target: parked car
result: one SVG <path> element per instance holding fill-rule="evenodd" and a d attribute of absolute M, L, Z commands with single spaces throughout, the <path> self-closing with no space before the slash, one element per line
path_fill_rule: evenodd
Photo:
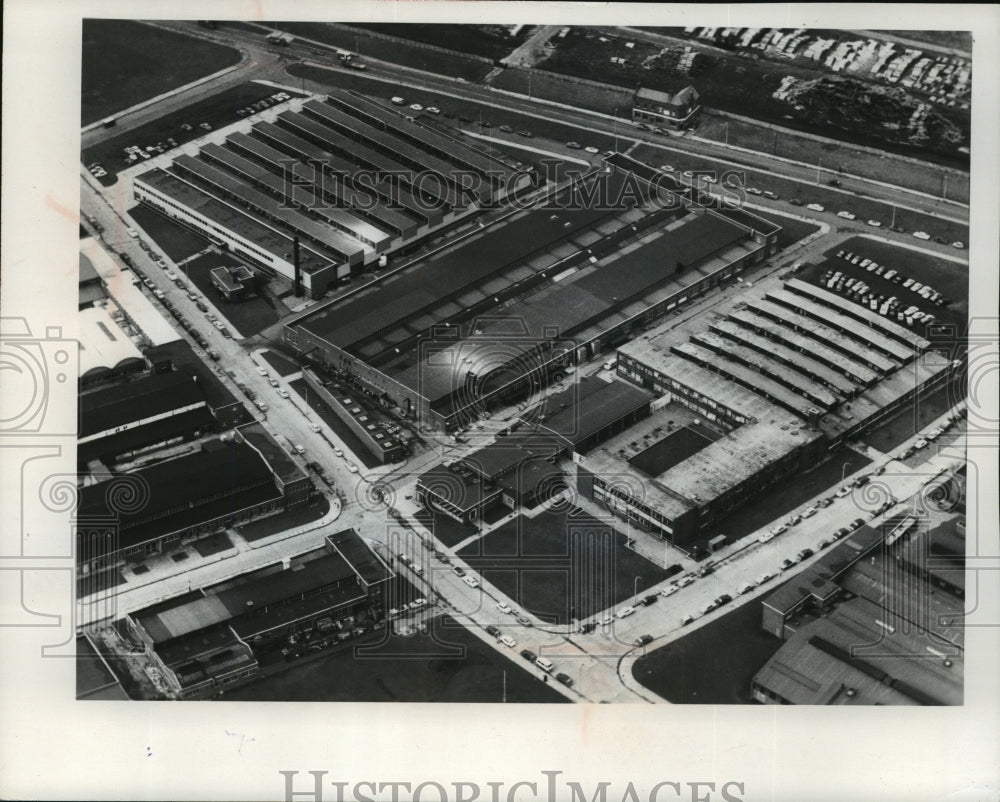
<path fill-rule="evenodd" d="M 824 212 L 825 208 L 821 205 L 817 203 L 809 203 L 806 208 L 813 211 L 820 212 Z"/>
<path fill-rule="evenodd" d="M 499 602 L 496 606 L 502 613 L 507 614 L 512 614 L 513 610 L 509 605 L 504 602 Z"/>
<path fill-rule="evenodd" d="M 649 634 L 645 634 L 634 640 L 634 646 L 639 647 L 643 646 L 653 641 L 653 636 Z"/>
<path fill-rule="evenodd" d="M 925 240 L 930 240 L 930 235 L 925 232 L 921 231 L 913 232 L 913 236 L 918 239 Z"/>
<path fill-rule="evenodd" d="M 519 653 L 524 659 L 530 662 L 534 662 L 537 658 L 537 655 L 532 651 L 528 649 L 524 649 Z"/>
<path fill-rule="evenodd" d="M 564 673 L 560 672 L 555 675 L 557 681 L 564 685 L 568 687 L 573 685 L 573 681 L 571 677 Z"/>
<path fill-rule="evenodd" d="M 490 635 L 494 637 L 499 638 L 501 634 L 500 630 L 496 627 L 488 624 L 485 628 L 485 632 Z"/>
<path fill-rule="evenodd" d="M 510 648 L 515 648 L 517 644 L 515 640 L 507 635 L 505 635 L 500 638 L 500 642 L 506 646 Z"/>

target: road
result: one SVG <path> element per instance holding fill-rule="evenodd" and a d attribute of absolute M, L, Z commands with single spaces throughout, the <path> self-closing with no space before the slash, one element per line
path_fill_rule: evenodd
<path fill-rule="evenodd" d="M 859 515 L 853 497 L 843 498 L 776 540 L 728 555 L 714 574 L 622 619 L 613 619 L 586 636 L 527 617 L 530 627 L 497 609 L 497 603 L 514 604 L 491 586 L 470 587 L 422 544 L 435 547 L 457 565 L 463 562 L 414 520 L 415 504 L 406 498 L 417 473 L 447 448 L 453 458 L 475 446 L 458 447 L 438 439 L 439 449 L 431 449 L 401 467 L 351 471 L 349 461 L 335 456 L 329 443 L 348 450 L 323 423 L 313 432 L 318 419 L 295 400 L 279 397 L 278 389 L 288 390 L 287 381 L 279 378 L 276 389 L 258 371 L 259 361 L 248 344 L 224 338 L 180 289 L 176 287 L 125 232 L 122 215 L 130 200 L 127 180 L 103 194 L 84 173 L 81 207 L 84 215 L 93 215 L 104 227 L 110 248 L 127 252 L 174 305 L 221 354 L 221 364 L 269 406 L 264 426 L 305 447 L 299 464 L 315 459 L 345 499 L 335 526 L 351 526 L 389 550 L 406 548 L 408 554 L 421 554 L 425 566 L 422 578 L 397 561 L 397 567 L 428 589 L 449 611 L 492 644 L 497 642 L 483 631 L 486 625 L 497 626 L 516 641 L 515 653 L 525 648 L 549 658 L 574 680 L 571 689 L 555 683 L 568 697 L 578 701 L 663 702 L 630 680 L 635 638 L 649 633 L 658 647 L 689 631 L 680 625 L 680 616 L 697 610 L 723 592 L 733 593 L 735 587 L 806 547 L 815 548 L 820 532 L 826 535 Z M 234 558 L 196 566 L 186 572 L 145 584 L 130 583 L 115 594 L 119 611 L 135 609 L 195 586 L 203 586 L 317 546 L 327 528 L 241 550 Z M 372 63 L 375 81 L 481 104 L 498 105 L 531 119 L 554 120 L 588 131 L 613 134 L 621 129 L 622 121 L 497 95 L 488 88 L 463 86 L 443 78 L 414 81 L 411 75 L 390 65 Z M 733 153 L 721 147 L 631 130 L 628 140 L 653 142 L 666 151 L 720 156 L 729 164 Z M 364 486 L 382 476 L 390 478 L 397 492 L 395 506 L 408 524 L 401 529 L 379 504 L 368 501 Z M 258 47 L 253 61 L 233 81 L 254 77 L 289 82 L 284 64 Z M 137 112 L 126 121 L 130 127 L 219 89 L 200 87 Z M 917 490 L 925 474 L 901 469 L 895 463 L 882 477 L 897 499 Z M 777 174 L 810 184 L 816 172 L 785 163 L 773 164 L 763 155 L 759 161 Z M 917 193 L 897 188 L 882 188 L 883 195 L 918 206 L 929 203 Z M 723 296 L 710 295 L 690 313 L 703 313 Z M 795 256 L 787 254 L 768 269 L 772 275 Z M 845 182 L 844 193 L 869 186 L 861 178 L 856 185 Z M 497 644 L 499 652 L 521 661 L 509 647 Z M 749 602 L 767 590 L 766 585 L 740 601 Z"/>

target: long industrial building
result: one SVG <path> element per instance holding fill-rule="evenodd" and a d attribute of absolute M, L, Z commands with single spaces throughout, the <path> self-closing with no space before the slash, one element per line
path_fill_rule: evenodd
<path fill-rule="evenodd" d="M 774 483 L 820 462 L 825 455 L 947 381 L 957 367 L 917 334 L 819 288 L 793 277 L 780 289 L 745 295 L 726 317 L 719 316 L 704 329 L 686 329 L 639 338 L 618 348 L 618 375 L 652 391 L 658 398 L 683 405 L 725 435 L 712 440 L 690 439 L 682 460 L 646 461 L 643 472 L 633 466 L 628 433 L 578 461 L 578 490 L 641 528 L 680 546 L 692 542 L 704 529 Z M 644 486 L 641 496 L 627 491 L 635 483 Z"/>
<path fill-rule="evenodd" d="M 485 207 L 501 203 L 533 186 L 533 175 L 512 162 L 485 153 L 370 100 L 347 92 L 336 92 L 321 100 L 292 101 L 293 108 L 276 114 L 275 118 L 229 134 L 223 142 L 205 144 L 196 155 L 181 154 L 166 168 L 154 168 L 135 177 L 133 186 L 136 199 L 207 237 L 271 277 L 279 277 L 314 299 L 402 247 Z"/>
<path fill-rule="evenodd" d="M 287 343 L 319 366 L 352 373 L 376 397 L 429 428 L 448 430 L 460 427 L 494 407 L 524 397 L 564 367 L 604 353 L 690 301 L 775 252 L 780 227 L 744 211 L 713 209 L 691 200 L 689 187 L 666 185 L 643 164 L 620 155 L 607 159 L 607 169 L 555 191 L 544 205 L 514 213 L 500 224 L 472 234 L 453 248 L 289 320 L 284 333 Z M 625 191 L 639 187 L 641 203 Z M 665 190 L 673 202 L 664 204 L 658 194 Z M 601 202 L 579 202 L 601 196 Z"/>
<path fill-rule="evenodd" d="M 341 634 L 381 618 L 385 584 L 394 573 L 352 528 L 327 536 L 319 549 L 291 557 L 277 563 L 130 613 L 124 618 L 124 630 L 162 672 L 169 690 L 179 699 L 206 697 L 254 677 L 259 671 L 261 657 L 291 635 L 315 628 Z"/>

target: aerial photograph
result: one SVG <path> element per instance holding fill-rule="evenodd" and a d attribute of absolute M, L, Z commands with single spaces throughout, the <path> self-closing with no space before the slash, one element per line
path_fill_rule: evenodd
<path fill-rule="evenodd" d="M 972 36 L 969 32 L 782 28 L 102 19 L 82 20 L 78 422 L 75 517 L 77 700 L 962 706 L 965 698 L 967 440 L 984 425 L 971 405 L 976 386 L 969 261 Z"/>

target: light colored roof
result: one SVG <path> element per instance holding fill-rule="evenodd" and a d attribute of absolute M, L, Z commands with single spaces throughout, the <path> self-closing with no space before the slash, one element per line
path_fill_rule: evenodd
<path fill-rule="evenodd" d="M 90 307 L 79 312 L 79 321 L 80 375 L 84 376 L 93 370 L 106 369 L 111 370 L 130 360 L 143 360 L 142 354 L 128 336 L 102 307 Z"/>

